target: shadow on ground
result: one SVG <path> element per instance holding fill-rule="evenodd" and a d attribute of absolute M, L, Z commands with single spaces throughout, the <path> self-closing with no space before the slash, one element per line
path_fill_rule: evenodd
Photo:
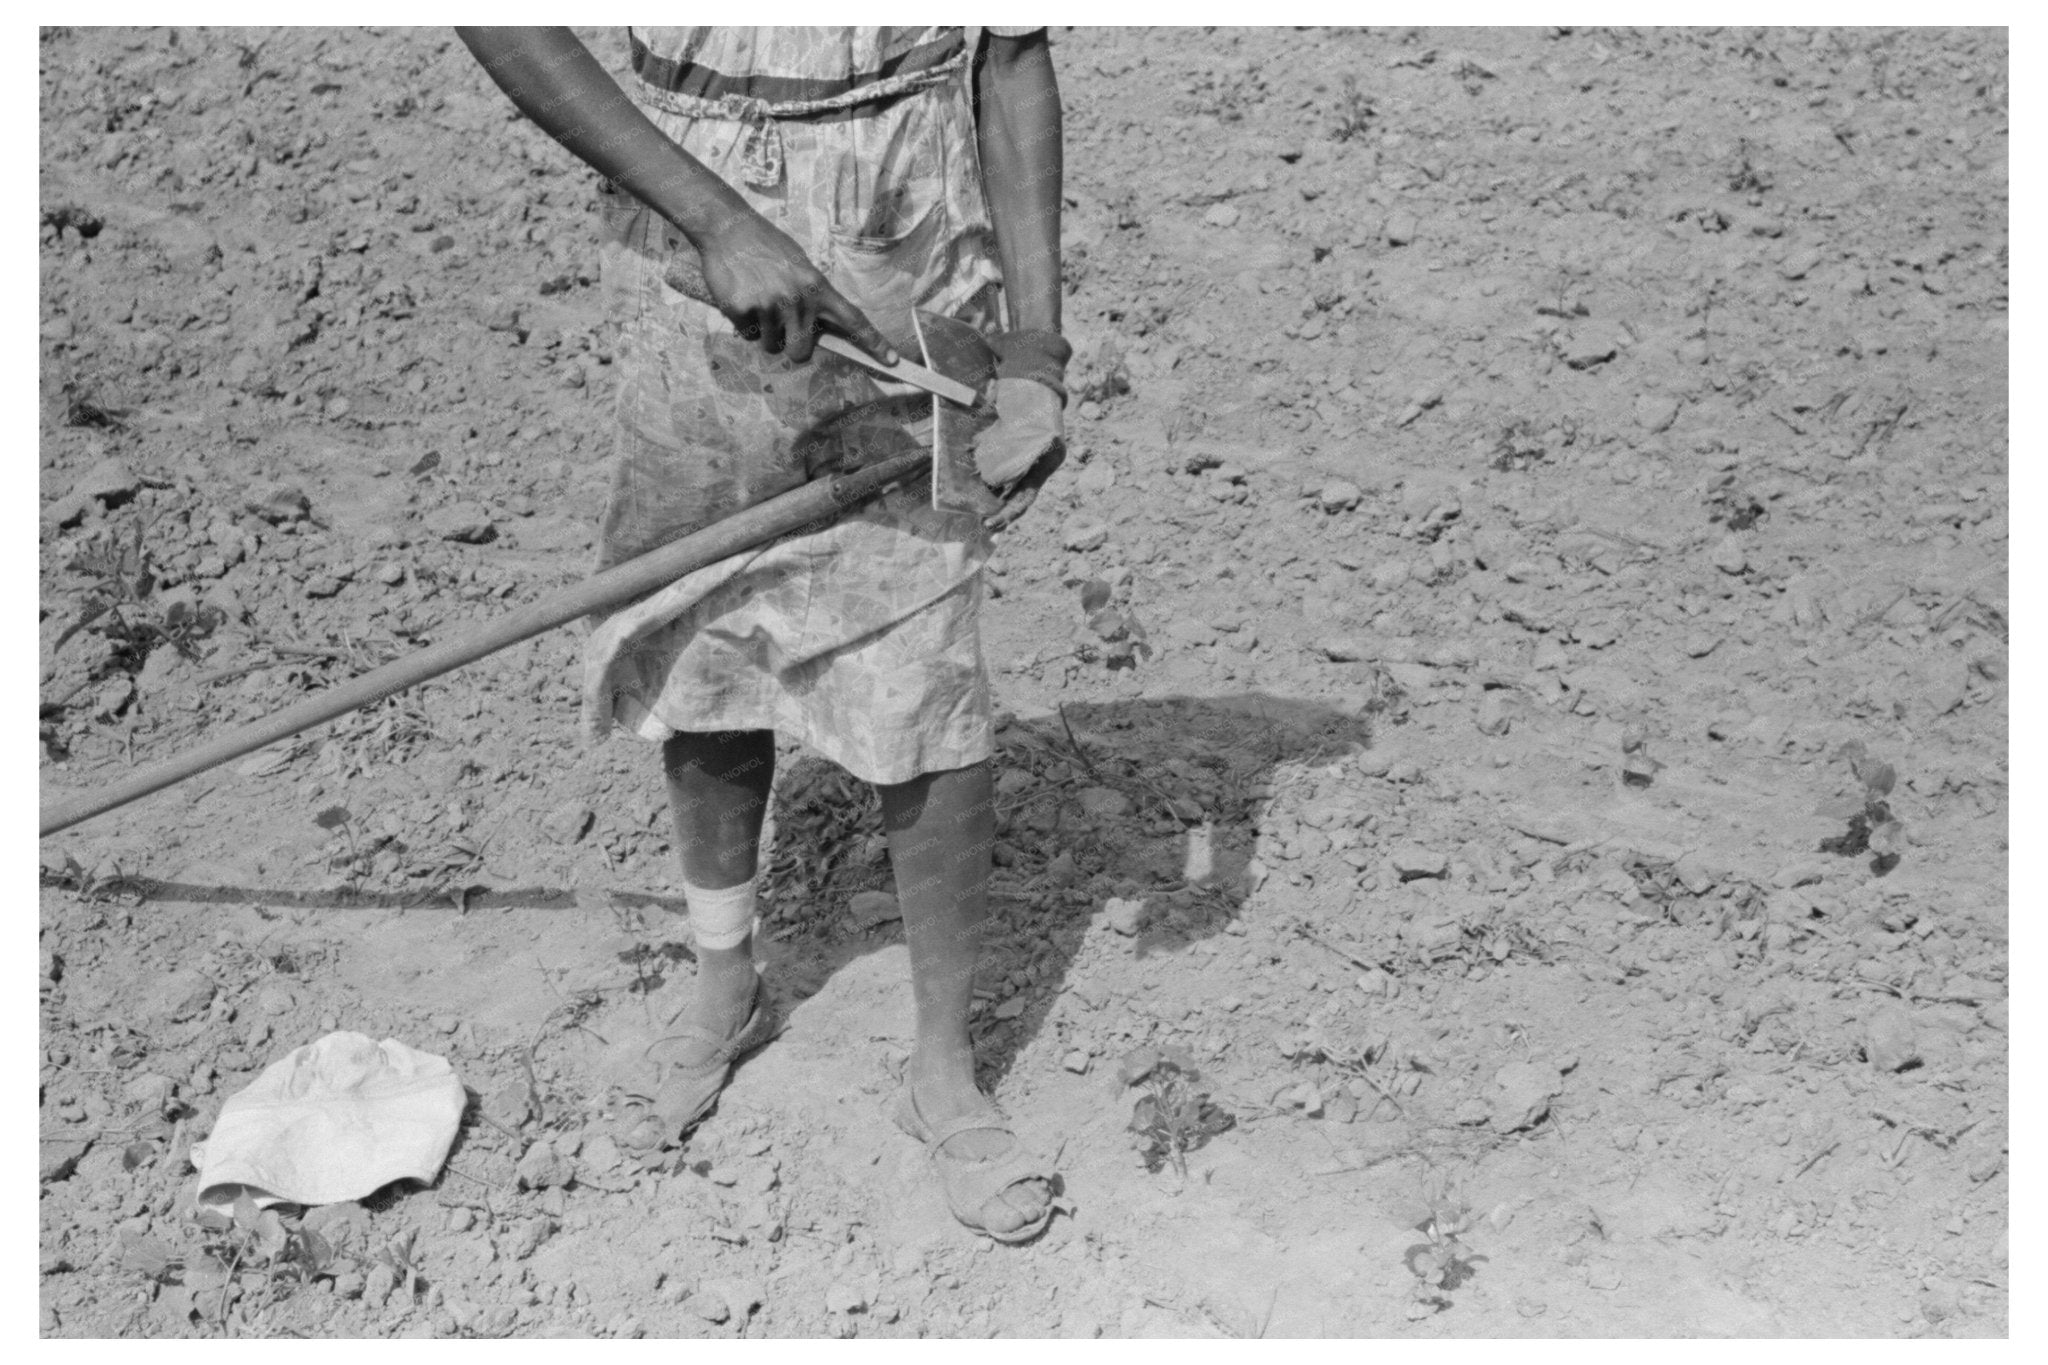
<path fill-rule="evenodd" d="M 993 1088 L 1036 1034 L 1091 924 L 1111 897 L 1144 902 L 1131 927 L 1135 953 L 1173 952 L 1226 929 L 1254 887 L 1251 864 L 1256 817 L 1278 769 L 1327 761 L 1370 746 L 1373 717 L 1310 702 L 1255 693 L 1223 697 L 1170 697 L 1069 705 L 1043 716 L 1010 718 L 998 728 L 997 835 L 987 940 L 976 987 L 986 1002 L 973 1024 L 984 1086 Z M 801 759 L 778 781 L 775 850 L 764 878 L 769 908 L 763 954 L 776 993 L 790 1006 L 812 996 L 847 962 L 902 938 L 900 921 L 861 925 L 847 911 L 856 892 L 891 888 L 878 807 L 839 769 Z"/>

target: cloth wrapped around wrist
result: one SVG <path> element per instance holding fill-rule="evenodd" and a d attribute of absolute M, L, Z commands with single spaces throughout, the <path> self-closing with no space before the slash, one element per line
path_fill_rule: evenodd
<path fill-rule="evenodd" d="M 1072 345 L 1056 331 L 1023 329 L 1006 332 L 990 338 L 990 346 L 996 356 L 995 372 L 999 379 L 1029 379 L 1041 383 L 1058 395 L 1063 406 L 1068 396 L 1064 381 L 1065 371 L 1073 353 Z"/>

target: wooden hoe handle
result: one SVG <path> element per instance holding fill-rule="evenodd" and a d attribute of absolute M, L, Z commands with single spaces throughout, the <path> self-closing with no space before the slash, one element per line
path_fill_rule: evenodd
<path fill-rule="evenodd" d="M 449 639 L 364 674 L 99 790 L 41 810 L 39 834 L 46 836 L 136 800 L 237 757 L 375 702 L 591 613 L 621 605 L 671 584 L 690 572 L 833 516 L 930 467 L 930 453 L 914 452 L 803 485 Z"/>

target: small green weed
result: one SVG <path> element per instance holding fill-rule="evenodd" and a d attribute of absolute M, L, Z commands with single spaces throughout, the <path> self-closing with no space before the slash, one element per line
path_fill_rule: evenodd
<path fill-rule="evenodd" d="M 1416 1280 L 1407 1314 L 1412 1321 L 1451 1307 L 1448 1294 L 1474 1277 L 1477 1263 L 1488 1259 L 1471 1251 L 1460 1239 L 1479 1220 L 1460 1192 L 1454 1179 L 1441 1171 L 1432 1171 L 1425 1177 L 1422 1201 L 1426 1212 L 1412 1227 L 1428 1239 L 1405 1248 L 1403 1262 Z"/>
<path fill-rule="evenodd" d="M 1126 1085 L 1143 1084 L 1145 1092 L 1136 1100 L 1129 1129 L 1141 1139 L 1140 1149 L 1146 1170 L 1156 1173 L 1170 1162 L 1184 1179 L 1187 1173 L 1186 1155 L 1234 1126 L 1236 1117 L 1216 1104 L 1208 1093 L 1195 1087 L 1200 1077 L 1189 1056 L 1177 1049 L 1142 1049 L 1124 1059 L 1118 1074 Z"/>
<path fill-rule="evenodd" d="M 1848 798 L 1846 812 L 1834 807 L 1849 820 L 1845 833 L 1822 840 L 1818 850 L 1850 857 L 1869 852 L 1872 856 L 1871 870 L 1880 876 L 1892 870 L 1901 859 L 1904 846 L 1904 825 L 1893 814 L 1886 800 L 1897 780 L 1893 766 L 1870 758 L 1860 741 L 1850 740 L 1837 751 L 1836 757 L 1847 760 L 1857 781 L 1863 788 L 1859 798 Z"/>
<path fill-rule="evenodd" d="M 191 1295 L 195 1313 L 211 1320 L 225 1334 L 229 1306 L 240 1302 L 244 1316 L 291 1296 L 330 1270 L 335 1258 L 331 1245 L 318 1233 L 287 1222 L 274 1210 L 262 1210 L 245 1191 L 227 1214 L 210 1208 L 199 1212 L 187 1235 L 197 1244 L 187 1252 L 145 1233 L 122 1233 L 122 1264 L 160 1286 L 180 1286 Z"/>
<path fill-rule="evenodd" d="M 1355 75 L 1348 73 L 1342 79 L 1341 89 L 1334 108 L 1331 135 L 1340 144 L 1363 136 L 1370 131 L 1378 115 L 1373 99 L 1360 89 Z"/>

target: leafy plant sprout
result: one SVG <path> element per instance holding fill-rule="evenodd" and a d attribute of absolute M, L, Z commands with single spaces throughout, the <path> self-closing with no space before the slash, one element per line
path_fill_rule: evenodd
<path fill-rule="evenodd" d="M 1871 759 L 1860 741 L 1850 740 L 1837 751 L 1836 757 L 1847 760 L 1855 777 L 1862 787 L 1861 808 L 1848 813 L 1848 829 L 1842 834 L 1823 840 L 1818 850 L 1848 856 L 1872 853 L 1872 872 L 1882 876 L 1892 870 L 1902 858 L 1904 843 L 1904 825 L 1892 812 L 1886 799 L 1895 786 L 1896 774 L 1891 764 Z"/>
<path fill-rule="evenodd" d="M 1208 1093 L 1195 1087 L 1200 1075 L 1187 1055 L 1174 1048 L 1156 1052 L 1146 1048 L 1125 1061 L 1122 1071 L 1126 1084 L 1144 1083 L 1146 1092 L 1135 1103 L 1129 1129 L 1142 1139 L 1141 1154 L 1147 1170 L 1156 1173 L 1170 1162 L 1184 1180 L 1187 1174 L 1186 1155 L 1235 1125 L 1235 1116 L 1216 1105 Z"/>

